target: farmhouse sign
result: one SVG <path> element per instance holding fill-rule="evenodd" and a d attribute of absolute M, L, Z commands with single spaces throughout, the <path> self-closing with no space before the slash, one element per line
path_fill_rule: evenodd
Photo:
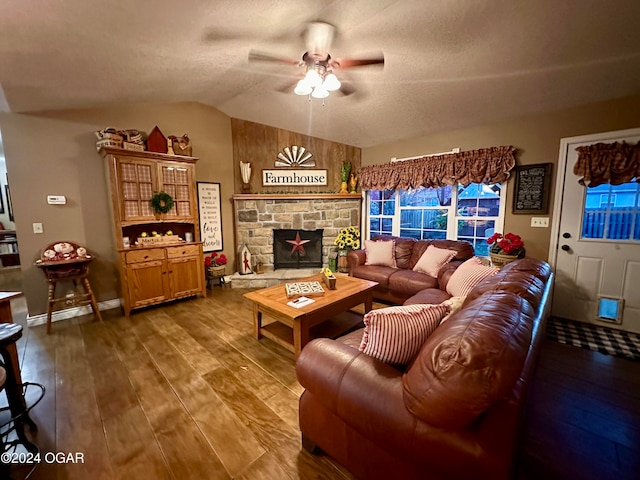
<path fill-rule="evenodd" d="M 275 170 L 262 170 L 262 186 L 310 186 L 327 185 L 327 169 L 320 170 L 304 168 L 306 169 L 286 170 L 281 169 Z"/>

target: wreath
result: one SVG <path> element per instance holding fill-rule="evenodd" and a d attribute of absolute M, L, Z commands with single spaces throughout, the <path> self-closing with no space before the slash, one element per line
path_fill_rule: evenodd
<path fill-rule="evenodd" d="M 174 200 L 170 195 L 162 191 L 157 193 L 151 198 L 150 203 L 154 211 L 165 214 L 169 212 L 173 208 L 174 204 Z"/>

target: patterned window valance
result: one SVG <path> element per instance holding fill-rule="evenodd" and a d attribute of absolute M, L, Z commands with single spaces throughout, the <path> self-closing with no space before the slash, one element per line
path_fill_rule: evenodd
<path fill-rule="evenodd" d="M 509 176 L 509 171 L 515 166 L 514 147 L 510 146 L 500 146 L 470 151 L 419 158 L 396 163 L 367 166 L 359 168 L 360 185 L 363 190 L 412 189 L 420 187 L 442 187 L 459 183 L 466 186 L 472 183 L 498 183 L 506 181 Z"/>
<path fill-rule="evenodd" d="M 601 143 L 576 148 L 579 154 L 578 159 L 574 167 L 574 173 L 580 177 L 579 184 L 593 187 L 608 183 L 615 185 L 624 184 L 640 177 L 640 143 L 634 144 L 614 142 L 609 144 Z"/>

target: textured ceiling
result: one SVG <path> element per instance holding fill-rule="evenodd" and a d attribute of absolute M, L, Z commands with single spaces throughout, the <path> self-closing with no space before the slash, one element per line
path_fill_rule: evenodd
<path fill-rule="evenodd" d="M 18 112 L 84 108 L 126 103 L 196 101 L 215 107 L 230 116 L 363 147 L 540 112 L 549 111 L 640 93 L 640 0 L 549 0 L 527 1 L 437 0 L 395 1 L 391 0 L 311 1 L 242 0 L 226 1 L 198 0 L 118 0 L 99 2 L 80 0 L 3 0 L 0 5 L 0 109 Z M 365 56 L 382 50 L 385 56 L 384 68 L 367 67 L 337 72 L 341 79 L 358 90 L 351 96 L 332 95 L 324 102 L 277 91 L 297 78 L 299 67 L 247 61 L 251 48 L 297 59 L 306 51 L 301 32 L 306 21 L 329 21 L 339 30 L 330 52 L 333 58 Z"/>

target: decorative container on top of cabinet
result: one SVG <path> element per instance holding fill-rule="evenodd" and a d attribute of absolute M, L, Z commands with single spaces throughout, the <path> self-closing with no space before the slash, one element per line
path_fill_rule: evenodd
<path fill-rule="evenodd" d="M 103 148 L 99 151 L 106 160 L 115 238 L 119 259 L 123 309 L 127 316 L 131 310 L 184 297 L 206 294 L 204 277 L 202 244 L 199 237 L 198 216 L 195 183 L 195 164 L 197 158 L 148 152 L 131 151 L 115 148 Z M 151 204 L 152 197 L 160 192 L 168 194 L 173 200 L 173 206 L 165 213 L 156 212 Z M 192 242 L 183 241 L 187 233 L 191 233 Z"/>

